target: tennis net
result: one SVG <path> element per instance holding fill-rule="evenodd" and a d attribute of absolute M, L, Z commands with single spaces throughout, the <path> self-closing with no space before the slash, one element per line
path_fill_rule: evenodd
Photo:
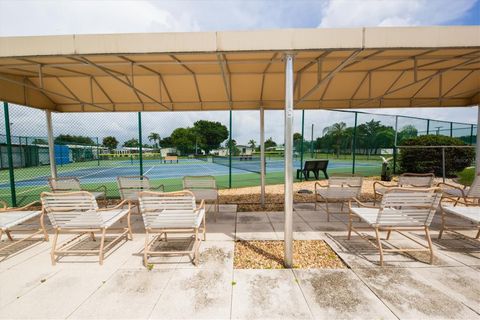
<path fill-rule="evenodd" d="M 250 156 L 232 156 L 231 163 L 231 167 L 234 168 L 246 171 L 260 174 L 261 169 L 260 166 L 260 157 Z M 229 167 L 230 165 L 230 156 L 212 156 L 212 162 L 221 165 Z"/>

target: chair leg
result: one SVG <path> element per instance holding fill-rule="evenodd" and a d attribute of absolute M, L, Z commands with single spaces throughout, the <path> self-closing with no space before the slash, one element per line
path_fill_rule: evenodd
<path fill-rule="evenodd" d="M 92 240 L 92 241 L 96 241 L 95 235 L 94 232 L 90 232 L 90 236 Z"/>
<path fill-rule="evenodd" d="M 194 244 L 195 250 L 194 255 L 193 264 L 196 265 L 198 264 L 198 260 L 199 252 L 197 243 L 198 239 L 198 228 L 195 228 L 195 239 Z"/>
<path fill-rule="evenodd" d="M 132 240 L 133 238 L 131 223 L 131 218 L 130 211 L 127 215 L 127 223 L 128 233 L 127 238 L 128 240 Z"/>
<path fill-rule="evenodd" d="M 143 258 L 144 266 L 147 267 L 148 265 L 148 251 L 149 237 L 149 233 L 147 228 L 145 238 L 144 251 Z"/>
<path fill-rule="evenodd" d="M 5 232 L 7 236 L 10 241 L 14 241 L 13 237 L 12 236 L 10 231 L 6 230 L 5 231 Z"/>
<path fill-rule="evenodd" d="M 445 228 L 446 220 L 445 213 L 442 209 L 441 218 L 442 222 L 440 231 L 439 232 L 438 239 L 441 239 Z"/>
<path fill-rule="evenodd" d="M 433 247 L 431 239 L 429 232 L 429 230 L 428 226 L 425 226 L 425 231 L 426 237 L 428 244 L 430 252 L 430 264 L 433 264 L 434 255 L 433 251 Z"/>
<path fill-rule="evenodd" d="M 3 231 L 4 230 L 0 229 L 0 242 L 2 237 L 3 234 Z"/>
<path fill-rule="evenodd" d="M 330 215 L 328 201 L 329 200 L 325 199 L 325 203 L 327 216 L 327 222 L 330 222 Z"/>
<path fill-rule="evenodd" d="M 102 265 L 103 265 L 104 255 L 104 246 L 105 240 L 106 228 L 104 228 L 103 227 L 102 232 L 99 254 L 99 264 Z"/>
<path fill-rule="evenodd" d="M 391 231 L 393 230 L 388 230 L 387 233 L 386 240 L 389 240 L 390 239 Z"/>
<path fill-rule="evenodd" d="M 55 232 L 54 241 L 53 239 L 51 254 L 51 261 L 52 265 L 55 265 L 56 263 L 55 252 L 59 234 L 59 229 L 56 229 Z"/>
<path fill-rule="evenodd" d="M 376 238 L 379 251 L 380 255 L 380 266 L 383 266 L 383 250 L 381 241 L 378 227 L 376 227 L 375 230 Z"/>
<path fill-rule="evenodd" d="M 203 240 L 206 241 L 206 219 L 204 214 L 203 219 Z"/>
<path fill-rule="evenodd" d="M 351 213 L 349 213 L 349 219 L 348 234 L 348 238 L 346 239 L 350 240 L 351 239 L 351 235 L 353 223 L 353 217 Z"/>
<path fill-rule="evenodd" d="M 46 230 L 45 225 L 44 217 L 43 213 L 40 217 L 40 227 L 43 232 L 44 236 L 44 240 L 47 241 L 49 241 L 49 236 Z"/>

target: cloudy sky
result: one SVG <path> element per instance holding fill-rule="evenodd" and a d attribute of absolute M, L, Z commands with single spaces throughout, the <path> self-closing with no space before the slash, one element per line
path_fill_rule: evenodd
<path fill-rule="evenodd" d="M 480 0 L 384 0 L 262 1 L 258 0 L 244 1 L 180 1 L 90 1 L 86 0 L 78 1 L 59 0 L 53 1 L 0 0 L 0 36 L 15 36 L 104 33 L 200 31 L 269 29 L 274 28 L 316 28 L 339 27 L 385 26 L 450 25 L 480 25 Z M 136 115 L 124 113 L 113 115 L 55 115 L 54 133 L 88 134 L 101 137 L 112 133 L 123 140 L 136 136 Z M 166 136 L 176 127 L 190 125 L 200 118 L 198 113 L 165 114 L 144 114 L 144 134 L 154 131 Z M 43 116 L 38 110 L 16 109 L 12 115 L 13 134 L 42 136 L 46 134 L 43 127 Z M 258 112 L 236 112 L 234 116 L 233 128 L 234 138 L 241 143 L 245 143 L 252 138 L 258 141 Z M 448 109 L 430 109 L 414 110 L 414 116 L 473 123 L 476 119 L 476 108 Z M 320 111 L 310 116 L 306 124 L 309 133 L 314 122 L 314 135 L 320 135 L 324 127 L 333 121 L 353 122 L 353 117 L 348 114 Z M 283 121 L 282 112 L 269 112 L 266 116 L 266 134 L 281 142 L 283 133 L 278 123 Z M 201 118 L 220 121 L 228 125 L 228 112 L 212 112 L 201 114 Z M 390 109 L 382 113 L 413 115 L 411 111 Z M 296 131 L 300 130 L 300 113 L 296 112 L 295 119 Z M 393 119 L 376 117 L 388 123 Z M 322 119 L 328 118 L 328 123 Z"/>

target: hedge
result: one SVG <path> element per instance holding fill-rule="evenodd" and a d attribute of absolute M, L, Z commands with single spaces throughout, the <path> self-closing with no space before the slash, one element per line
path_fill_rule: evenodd
<path fill-rule="evenodd" d="M 402 146 L 399 147 L 399 163 L 401 172 L 420 173 L 428 173 L 432 172 L 438 176 L 442 176 L 442 148 L 401 148 L 404 146 L 462 146 L 466 145 L 462 140 L 446 136 L 438 135 L 424 135 L 402 141 Z M 456 172 L 461 171 L 467 167 L 472 165 L 475 156 L 475 152 L 473 148 L 445 148 L 445 169 L 447 178 L 455 176 Z"/>

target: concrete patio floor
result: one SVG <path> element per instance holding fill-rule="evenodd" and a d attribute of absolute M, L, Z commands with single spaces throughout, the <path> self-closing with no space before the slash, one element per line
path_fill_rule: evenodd
<path fill-rule="evenodd" d="M 134 219 L 134 240 L 126 242 L 122 240 L 108 252 L 103 266 L 99 266 L 95 256 L 70 256 L 60 259 L 56 266 L 50 265 L 50 242 L 29 242 L 26 247 L 0 261 L 0 318 L 113 318 L 221 318 L 246 319 L 285 318 L 306 319 L 310 318 L 401 319 L 480 319 L 480 240 L 470 240 L 447 233 L 444 240 L 437 240 L 438 214 L 432 226 L 436 257 L 433 265 L 428 264 L 426 255 L 415 255 L 416 259 L 407 255 L 385 254 L 386 267 L 378 267 L 378 253 L 366 242 L 358 237 L 346 240 L 346 215 L 335 215 L 329 223 L 323 210 L 313 211 L 313 204 L 299 204 L 294 207 L 294 239 L 323 239 L 331 246 L 349 267 L 345 269 L 242 270 L 233 268 L 234 241 L 238 239 L 253 240 L 281 240 L 283 236 L 283 212 L 255 213 L 236 212 L 236 206 L 223 205 L 216 224 L 209 216 L 207 220 L 207 241 L 202 243 L 199 267 L 193 266 L 187 256 L 158 258 L 151 271 L 143 267 L 141 253 L 144 242 L 142 222 L 138 216 Z M 394 235 L 391 244 L 415 245 Z M 422 234 L 413 234 L 422 241 Z"/>

